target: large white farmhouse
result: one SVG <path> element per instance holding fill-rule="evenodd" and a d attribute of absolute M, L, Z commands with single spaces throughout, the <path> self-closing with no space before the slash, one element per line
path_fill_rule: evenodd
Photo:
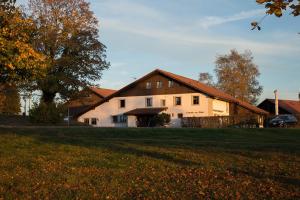
<path fill-rule="evenodd" d="M 77 120 L 97 127 L 131 127 L 144 126 L 151 117 L 163 112 L 169 114 L 171 117 L 170 127 L 181 127 L 181 118 L 186 117 L 228 116 L 231 115 L 251 115 L 264 116 L 266 112 L 246 102 L 243 102 L 217 89 L 201 83 L 195 80 L 158 69 L 150 73 L 106 97 L 82 112 L 77 116 Z"/>

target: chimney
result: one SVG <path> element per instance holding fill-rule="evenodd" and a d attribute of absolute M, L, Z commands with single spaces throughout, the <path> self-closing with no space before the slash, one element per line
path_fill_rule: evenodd
<path fill-rule="evenodd" d="M 278 100 L 278 90 L 276 90 L 274 91 L 275 97 L 275 114 L 276 116 L 279 115 L 279 111 Z"/>
<path fill-rule="evenodd" d="M 300 91 L 298 95 L 299 103 L 300 101 Z"/>

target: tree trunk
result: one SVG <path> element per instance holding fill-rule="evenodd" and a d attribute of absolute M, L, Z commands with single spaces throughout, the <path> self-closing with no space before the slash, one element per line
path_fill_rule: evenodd
<path fill-rule="evenodd" d="M 52 92 L 46 91 L 42 91 L 42 96 L 41 101 L 46 104 L 50 104 L 54 102 L 54 99 L 56 95 L 57 94 Z"/>

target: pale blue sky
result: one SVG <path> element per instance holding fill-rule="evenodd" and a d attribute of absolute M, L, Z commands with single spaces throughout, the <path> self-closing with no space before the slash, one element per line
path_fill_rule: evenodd
<path fill-rule="evenodd" d="M 216 55 L 228 53 L 230 49 L 234 48 L 240 51 L 248 49 L 253 52 L 254 60 L 261 72 L 259 80 L 264 87 L 264 92 L 260 99 L 273 98 L 273 90 L 278 88 L 281 99 L 296 99 L 300 90 L 300 34 L 300 17 L 294 17 L 287 15 L 279 19 L 273 16 L 268 16 L 264 21 L 262 31 L 251 31 L 250 23 L 263 17 L 265 12 L 262 6 L 257 5 L 254 0 L 175 0 L 90 0 L 92 9 L 100 21 L 100 39 L 107 47 L 107 60 L 111 63 L 111 67 L 103 73 L 103 78 L 98 82 L 104 87 L 118 89 L 133 81 L 134 77 L 140 77 L 156 68 L 160 68 L 175 73 L 192 78 L 197 79 L 199 72 L 213 72 Z"/>

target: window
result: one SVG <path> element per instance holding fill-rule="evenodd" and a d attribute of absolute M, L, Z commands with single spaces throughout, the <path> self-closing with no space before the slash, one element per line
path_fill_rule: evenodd
<path fill-rule="evenodd" d="M 146 82 L 146 89 L 151 89 L 151 82 Z"/>
<path fill-rule="evenodd" d="M 152 98 L 146 98 L 146 107 L 152 107 Z"/>
<path fill-rule="evenodd" d="M 89 118 L 84 118 L 84 122 L 85 124 L 89 124 Z"/>
<path fill-rule="evenodd" d="M 157 81 L 157 88 L 162 88 L 162 81 Z"/>
<path fill-rule="evenodd" d="M 177 106 L 181 105 L 181 97 L 175 97 L 175 105 Z"/>
<path fill-rule="evenodd" d="M 173 87 L 174 83 L 171 79 L 169 82 L 168 80 L 168 87 L 170 87 L 168 88 Z"/>
<path fill-rule="evenodd" d="M 166 100 L 165 99 L 161 99 L 161 107 L 165 107 L 166 105 Z"/>
<path fill-rule="evenodd" d="M 93 125 L 97 125 L 97 118 L 91 118 L 91 124 Z"/>
<path fill-rule="evenodd" d="M 181 119 L 183 118 L 183 114 L 182 113 L 178 113 L 178 118 Z"/>
<path fill-rule="evenodd" d="M 121 101 L 120 99 L 120 108 L 125 108 L 126 105 L 125 100 L 126 99 L 122 99 Z"/>
<path fill-rule="evenodd" d="M 193 96 L 192 99 L 192 104 L 195 105 L 199 105 L 199 96 Z"/>
<path fill-rule="evenodd" d="M 127 116 L 125 115 L 114 115 L 116 116 L 112 116 L 113 122 L 114 123 L 126 123 L 127 121 Z"/>

